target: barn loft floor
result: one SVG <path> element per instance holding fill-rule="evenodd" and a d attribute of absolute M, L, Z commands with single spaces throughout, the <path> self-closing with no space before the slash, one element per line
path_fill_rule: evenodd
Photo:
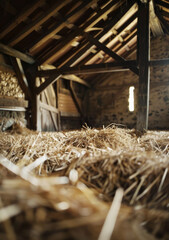
<path fill-rule="evenodd" d="M 169 221 L 169 193 L 168 189 L 169 179 L 168 171 L 169 167 L 169 132 L 161 131 L 147 131 L 142 137 L 134 130 L 124 129 L 113 126 L 101 129 L 92 129 L 85 127 L 80 131 L 47 133 L 35 132 L 18 126 L 10 132 L 0 132 L 0 223 L 0 239 L 32 239 L 46 239 L 50 240 L 59 239 L 80 239 L 97 239 L 101 240 L 106 237 L 107 231 L 102 227 L 103 223 L 113 231 L 112 240 L 147 239 L 169 239 L 168 227 Z M 112 208 L 117 210 L 119 204 L 121 204 L 117 219 L 115 218 L 116 213 Z M 105 221 L 108 217 L 108 211 L 111 216 L 111 224 Z M 112 225 L 112 221 L 116 222 L 114 230 Z"/>

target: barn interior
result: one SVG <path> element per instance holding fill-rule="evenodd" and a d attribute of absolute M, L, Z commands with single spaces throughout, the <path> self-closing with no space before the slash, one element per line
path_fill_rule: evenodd
<path fill-rule="evenodd" d="M 169 0 L 163 0 L 21 0 L 0 0 L 0 168 L 0 239 L 7 240 L 79 239 L 120 240 L 148 240 L 169 239 L 168 227 L 169 221 L 169 177 L 168 173 L 169 167 L 169 63 Z"/>

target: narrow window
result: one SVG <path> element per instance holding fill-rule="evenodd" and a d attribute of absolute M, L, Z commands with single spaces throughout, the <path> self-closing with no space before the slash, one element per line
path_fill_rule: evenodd
<path fill-rule="evenodd" d="M 134 111 L 134 88 L 135 90 L 134 86 L 130 86 L 132 87 L 129 87 L 129 111 L 132 112 Z"/>

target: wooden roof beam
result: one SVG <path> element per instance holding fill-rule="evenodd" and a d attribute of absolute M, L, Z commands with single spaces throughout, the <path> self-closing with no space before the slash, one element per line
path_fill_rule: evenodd
<path fill-rule="evenodd" d="M 165 8 L 169 9 L 169 3 L 159 0 L 154 0 L 155 4 L 157 4 Z"/>
<path fill-rule="evenodd" d="M 63 78 L 67 80 L 76 82 L 85 86 L 89 88 L 91 87 L 89 83 L 88 83 L 84 80 L 77 76 L 72 74 L 67 74 L 69 75 L 62 75 L 62 79 Z"/>
<path fill-rule="evenodd" d="M 99 40 L 113 28 L 123 16 L 124 15 L 126 14 L 133 5 L 133 1 L 131 1 L 127 3 L 127 6 L 125 2 L 125 5 L 126 6 L 119 14 L 119 9 L 117 12 L 114 18 L 110 21 L 109 22 L 105 27 L 103 31 L 96 36 L 96 39 Z M 77 50 L 77 51 L 68 61 L 65 65 L 68 66 L 75 65 L 78 59 L 88 50 L 93 46 L 93 44 L 89 42 L 89 43 L 85 45 L 82 49 Z"/>
<path fill-rule="evenodd" d="M 69 67 L 63 67 L 60 69 L 56 69 L 40 70 L 35 72 L 35 76 L 38 77 L 43 77 L 47 78 L 48 77 L 52 77 L 58 75 L 69 75 L 65 78 L 69 80 L 70 76 L 69 74 L 85 74 L 102 73 L 107 72 L 120 71 L 126 69 L 130 69 L 130 67 L 137 67 L 137 61 L 135 60 L 126 60 L 125 63 L 119 62 L 104 63 L 98 64 L 85 65 L 81 66 Z M 169 65 L 169 58 L 165 58 L 167 59 L 154 59 L 150 61 L 148 61 L 148 66 L 150 66 Z M 74 78 L 70 79 L 73 80 L 73 79 Z"/>
<path fill-rule="evenodd" d="M 112 72 L 122 71 L 126 71 L 130 69 L 128 68 L 132 66 L 136 67 L 137 65 L 137 61 L 133 60 L 131 60 L 125 62 L 125 66 L 120 65 L 118 62 L 106 63 L 100 64 L 86 65 L 79 67 L 62 67 L 61 69 L 45 70 L 46 71 L 43 70 L 36 72 L 35 75 L 41 77 L 50 77 L 44 81 L 40 86 L 36 88 L 36 93 L 39 94 L 48 86 L 56 81 L 62 77 L 64 78 L 64 76 L 62 75 L 72 74 L 88 74 Z M 167 59 L 161 59 L 155 60 L 157 59 L 152 60 L 149 62 L 149 66 L 164 65 L 169 65 L 169 58 Z M 66 78 L 72 80 L 74 80 L 70 78 L 70 75 Z"/>
<path fill-rule="evenodd" d="M 150 27 L 152 32 L 154 36 L 160 36 L 164 34 L 162 27 L 159 20 L 156 15 L 155 13 L 153 0 L 151 0 L 150 3 Z"/>
<path fill-rule="evenodd" d="M 60 59 L 54 64 L 57 68 L 58 67 L 62 66 L 66 64 L 72 65 L 71 64 L 76 62 L 76 60 L 78 60 L 92 45 L 91 43 L 87 43 L 85 39 L 83 42 L 79 44 L 79 46 L 73 49 L 73 53 L 71 52 L 64 56 L 62 62 Z M 114 17 L 111 21 L 109 20 L 105 21 L 105 26 L 101 32 L 96 34 L 95 35 L 95 36 L 98 40 L 103 38 L 119 21 L 128 11 L 132 6 L 133 4 L 131 1 L 126 7 L 126 3 L 121 6 L 121 10 L 119 14 L 119 9 L 115 10 L 114 13 Z M 120 31 L 121 27 L 117 30 Z"/>
<path fill-rule="evenodd" d="M 124 14 L 126 14 L 133 5 L 134 3 L 135 5 L 135 1 L 132 1 L 132 0 L 126 4 L 123 5 L 126 7 L 121 9 L 123 10 L 119 13 L 118 11 L 117 14 L 114 16 L 116 16 L 104 29 L 102 32 L 97 35 L 97 38 L 98 40 L 106 34 L 109 30 L 113 28 L 113 26 L 117 24 L 117 23 L 121 18 Z M 81 49 L 70 59 L 69 60 L 64 66 L 69 66 L 77 60 L 81 55 L 82 54 L 90 48 L 93 44 L 89 43 L 86 45 Z M 51 77 L 48 79 L 37 88 L 37 94 L 38 94 L 42 91 L 49 85 L 53 83 L 59 79 L 62 75 L 58 73 L 58 74 L 54 75 L 56 76 Z M 62 44 L 62 46 L 59 46 L 58 51 L 73 39 L 76 35 L 75 33 L 72 33 L 71 36 L 69 35 L 68 39 L 65 40 Z M 40 64 L 41 64 L 45 61 L 44 60 L 43 58 Z M 55 49 L 55 52 L 57 52 L 57 49 Z M 90 25 L 90 22 L 89 23 Z"/>
<path fill-rule="evenodd" d="M 111 10 L 113 6 L 120 2 L 117 0 L 114 1 L 109 3 L 105 8 L 101 9 L 101 11 L 88 20 L 82 27 L 78 30 L 75 28 L 73 32 L 69 34 L 69 35 L 66 39 L 62 41 L 60 45 L 53 48 L 47 53 L 39 59 L 39 65 L 44 64 L 42 63 L 50 62 L 55 58 L 55 54 L 58 54 L 63 51 L 62 48 L 63 48 L 70 44 L 71 41 L 77 36 L 81 34 L 81 30 L 85 30 L 89 27 L 93 26 L 93 22 L 95 22 L 95 25 L 103 17 L 105 13 L 110 12 L 110 8 Z M 65 22 L 64 18 L 63 21 L 64 22 Z"/>
<path fill-rule="evenodd" d="M 138 66 L 135 64 L 137 64 L 135 60 L 131 60 L 129 61 L 125 61 L 125 63 L 116 62 L 99 64 L 86 65 L 75 67 L 63 67 L 60 69 L 41 70 L 40 70 L 35 73 L 36 77 L 52 77 L 57 75 L 57 74 L 61 75 L 74 74 L 85 74 L 109 72 L 117 71 L 125 69 L 128 69 L 133 66 L 134 67 Z"/>
<path fill-rule="evenodd" d="M 9 46 L 13 46 L 15 45 L 27 36 L 34 30 L 36 30 L 38 26 L 39 26 L 49 19 L 52 16 L 56 13 L 69 2 L 72 0 L 64 0 L 60 3 L 61 2 L 57 2 L 49 9 L 43 14 L 35 20 L 29 24 L 16 36 L 7 43 L 11 45 Z"/>
<path fill-rule="evenodd" d="M 163 26 L 167 33 L 168 35 L 169 33 L 169 25 L 166 20 L 165 20 L 161 14 L 159 7 L 156 7 L 155 10 L 155 12 L 158 18 Z"/>
<path fill-rule="evenodd" d="M 56 35 L 62 28 L 68 25 L 68 22 L 66 23 L 62 21 L 57 21 L 57 23 L 43 34 L 38 38 L 34 41 L 33 41 L 29 47 L 29 51 L 31 52 L 38 48 L 39 47 L 45 42 L 49 39 Z M 91 1 L 92 0 L 87 0 L 84 2 L 67 15 L 66 16 L 66 20 L 67 18 L 70 22 L 71 21 L 84 11 L 84 9 L 88 8 L 94 3 L 92 2 L 96 2 L 95 0 Z"/>
<path fill-rule="evenodd" d="M 96 39 L 92 37 L 89 33 L 82 32 L 82 33 L 89 41 L 95 45 L 101 50 L 103 50 L 103 51 L 114 59 L 121 63 L 125 65 L 126 60 L 121 57 L 106 46 Z M 130 70 L 132 71 L 138 75 L 138 71 L 137 67 L 129 66 Z"/>
<path fill-rule="evenodd" d="M 30 3 L 24 8 L 20 14 L 21 15 L 16 15 L 18 16 L 13 19 L 12 19 L 10 23 L 6 25 L 0 33 L 0 37 L 1 39 L 7 34 L 11 31 L 22 22 L 33 12 L 35 11 L 37 7 L 42 6 L 40 5 L 44 4 L 45 0 L 39 0 L 35 1 L 32 5 L 32 2 L 30 5 Z"/>
<path fill-rule="evenodd" d="M 118 41 L 119 43 L 119 38 L 124 32 L 128 30 L 128 26 L 135 20 L 136 20 L 137 14 L 137 12 L 136 12 L 118 29 L 117 33 L 111 41 L 109 39 L 105 42 L 105 46 L 106 44 L 108 48 L 110 44 L 110 47 L 111 45 L 114 46 L 115 44 L 115 40 L 117 44 Z M 96 61 L 97 56 L 98 52 L 96 55 L 91 57 L 91 58 L 86 61 L 86 63 L 91 64 Z M 126 39 L 126 37 L 122 40 L 124 41 L 117 45 L 119 46 L 123 45 Z M 116 51 L 117 53 L 117 48 L 116 46 L 112 48 L 113 47 L 111 47 L 112 51 Z M 113 45 L 112 43 L 113 41 Z"/>
<path fill-rule="evenodd" d="M 4 54 L 18 58 L 27 63 L 31 64 L 35 63 L 35 60 L 30 56 L 28 56 L 28 55 L 21 52 L 15 49 L 1 43 L 0 44 L 0 52 Z"/>
<path fill-rule="evenodd" d="M 102 50 L 114 59 L 118 61 L 123 63 L 124 61 L 125 63 L 125 59 L 124 59 L 110 49 L 98 40 L 90 35 L 88 32 L 86 32 L 82 29 L 81 28 L 74 25 L 74 28 L 78 30 L 76 31 L 80 31 L 80 32 L 88 41 L 92 43 L 96 46 L 101 50 Z M 129 68 L 135 73 L 138 74 L 138 69 L 133 67 Z M 61 18 L 65 21 L 67 21 L 67 19 Z"/>
<path fill-rule="evenodd" d="M 137 29 L 135 29 L 132 33 L 125 38 L 124 37 L 124 41 L 122 43 L 118 43 L 113 49 L 113 51 L 116 51 L 117 52 L 121 50 L 121 49 L 126 47 L 127 49 L 127 47 L 131 40 L 132 42 L 133 38 L 137 36 Z M 104 59 L 106 60 L 104 61 L 108 62 L 112 60 L 110 57 L 108 57 Z"/>

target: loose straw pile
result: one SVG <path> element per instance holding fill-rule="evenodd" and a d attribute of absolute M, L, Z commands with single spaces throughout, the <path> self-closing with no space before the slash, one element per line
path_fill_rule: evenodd
<path fill-rule="evenodd" d="M 11 132 L 0 133 L 0 179 L 1 188 L 0 193 L 0 221 L 3 225 L 0 229 L 0 239 L 23 239 L 28 234 L 27 239 L 80 239 L 93 239 L 104 239 L 104 221 L 107 227 L 110 223 L 106 224 L 111 202 L 113 207 L 116 201 L 114 197 L 118 189 L 123 189 L 122 206 L 119 201 L 119 213 L 112 211 L 111 215 L 114 219 L 115 226 L 110 226 L 112 238 L 116 240 L 131 239 L 169 239 L 169 234 L 167 228 L 169 221 L 169 194 L 168 190 L 169 180 L 168 172 L 169 168 L 169 132 L 156 132 L 149 131 L 142 136 L 138 136 L 137 132 L 112 126 L 98 130 L 87 128 L 77 131 L 53 133 L 44 133 L 32 132 L 23 127 Z M 24 223 L 27 227 L 27 231 L 22 229 Z M 21 238 L 16 234 L 21 229 Z"/>

